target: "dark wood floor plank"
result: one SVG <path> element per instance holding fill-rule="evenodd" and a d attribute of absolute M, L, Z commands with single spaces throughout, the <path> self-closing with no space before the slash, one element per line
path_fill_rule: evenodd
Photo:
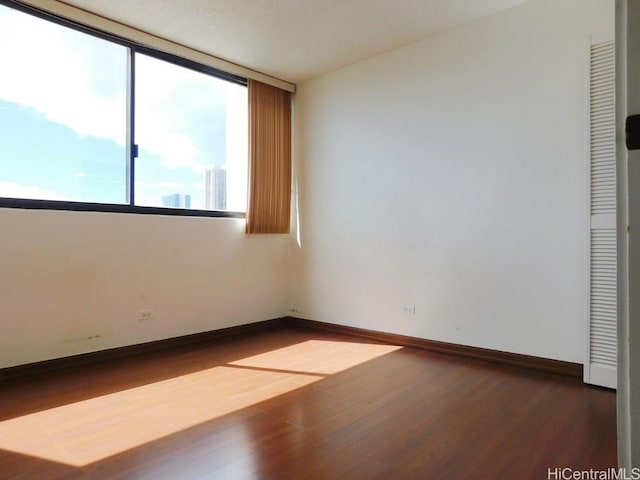
<path fill-rule="evenodd" d="M 334 333 L 300 329 L 282 329 L 144 354 L 4 381 L 0 387 L 0 478 L 19 479 L 201 480 L 208 479 L 389 479 L 546 478 L 548 468 L 602 469 L 616 466 L 615 392 L 584 385 L 575 378 L 409 348 L 393 348 L 368 340 Z"/>

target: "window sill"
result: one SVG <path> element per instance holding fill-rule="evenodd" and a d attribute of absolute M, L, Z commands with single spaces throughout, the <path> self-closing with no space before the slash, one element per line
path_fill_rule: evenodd
<path fill-rule="evenodd" d="M 0 198 L 0 208 L 8 208 L 69 211 L 100 212 L 133 214 L 154 215 L 179 216 L 202 217 L 245 218 L 245 213 L 241 212 L 198 210 L 190 209 L 159 207 L 136 206 L 121 204 L 111 204 L 79 202 L 27 199 L 7 198 Z"/>

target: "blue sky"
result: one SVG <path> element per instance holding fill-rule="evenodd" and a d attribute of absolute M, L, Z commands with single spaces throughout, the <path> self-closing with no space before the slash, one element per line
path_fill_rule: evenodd
<path fill-rule="evenodd" d="M 0 100 L 0 174 L 2 182 L 41 190 L 45 197 L 47 191 L 56 199 L 78 200 L 111 203 L 126 203 L 126 152 L 124 147 L 111 140 L 92 137 L 81 138 L 70 128 L 45 119 L 33 109 Z"/>
<path fill-rule="evenodd" d="M 4 67 L 0 78 L 0 196 L 115 203 L 126 203 L 126 48 L 0 6 L 0 61 Z M 204 208 L 204 171 L 207 166 L 229 163 L 231 183 L 238 186 L 237 198 L 241 203 L 246 179 L 246 88 L 142 55 L 136 57 L 136 142 L 141 147 L 136 172 L 136 197 L 140 205 L 161 205 L 161 196 L 173 193 L 192 194 L 192 208 Z"/>

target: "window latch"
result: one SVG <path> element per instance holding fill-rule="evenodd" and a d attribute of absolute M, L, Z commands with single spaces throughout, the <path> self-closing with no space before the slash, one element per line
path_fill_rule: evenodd
<path fill-rule="evenodd" d="M 139 149 L 137 144 L 132 144 L 131 152 L 132 154 L 132 158 L 138 158 L 139 153 Z"/>

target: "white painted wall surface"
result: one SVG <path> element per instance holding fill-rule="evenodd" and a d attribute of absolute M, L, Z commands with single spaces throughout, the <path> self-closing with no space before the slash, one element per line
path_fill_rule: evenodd
<path fill-rule="evenodd" d="M 295 151 L 300 230 L 293 235 L 290 309 L 305 318 L 431 339 L 582 363 L 588 296 L 588 85 L 587 81 L 589 37 L 613 38 L 613 0 L 535 0 L 518 7 L 301 84 L 295 99 Z M 403 307 L 416 305 L 415 315 L 403 311 Z"/>
<path fill-rule="evenodd" d="M 100 213 L 36 211 L 0 209 L 0 368 L 9 366 L 166 338 L 280 317 L 286 308 L 287 268 L 287 236 L 247 236 L 244 232 L 244 220 L 236 219 L 177 217 Z M 153 308 L 154 320 L 138 322 L 138 310 Z"/>
<path fill-rule="evenodd" d="M 589 35 L 611 36 L 613 8 L 610 0 L 535 0 L 524 5 L 302 84 L 295 100 L 295 153 L 300 229 L 291 236 L 245 236 L 243 220 L 0 209 L 0 368 L 70 355 L 216 329 L 282 316 L 291 308 L 301 317 L 427 338 L 577 362 L 581 362 L 587 295 L 587 85 L 586 81 Z M 154 309 L 154 320 L 138 322 L 139 309 Z M 402 310 L 415 304 L 416 316 Z"/>

